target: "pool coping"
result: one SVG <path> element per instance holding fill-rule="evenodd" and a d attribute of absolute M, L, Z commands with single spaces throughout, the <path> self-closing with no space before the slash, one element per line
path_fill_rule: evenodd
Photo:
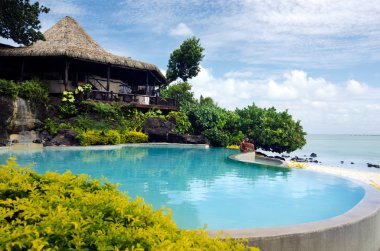
<path fill-rule="evenodd" d="M 243 238 L 247 239 L 249 245 L 258 246 L 263 250 L 279 250 L 283 251 L 306 250 L 330 250 L 334 251 L 343 250 L 366 250 L 371 251 L 376 250 L 380 250 L 380 191 L 362 182 L 349 178 L 345 178 L 360 186 L 365 190 L 365 194 L 361 201 L 351 209 L 344 214 L 331 218 L 319 221 L 293 225 L 269 227 L 264 227 L 237 229 L 209 230 L 208 232 L 210 236 L 220 235 L 221 232 L 233 238 L 239 239 Z M 238 161 L 243 161 L 239 156 L 239 153 L 230 159 Z M 350 244 L 357 235 L 358 244 Z M 244 161 L 245 162 L 252 164 L 252 161 Z M 308 169 L 303 171 L 309 171 L 316 172 Z M 325 174 L 329 176 L 334 174 Z"/>
<path fill-rule="evenodd" d="M 49 146 L 43 147 L 50 150 L 105 150 L 109 150 L 120 149 L 124 147 L 155 147 L 159 146 L 168 147 L 191 148 L 209 149 L 209 145 L 205 144 L 187 144 L 158 142 L 156 143 L 134 143 L 128 144 L 108 145 L 104 145 L 82 146 Z"/>

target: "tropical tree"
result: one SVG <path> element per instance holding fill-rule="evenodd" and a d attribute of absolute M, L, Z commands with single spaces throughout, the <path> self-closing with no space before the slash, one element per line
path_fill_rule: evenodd
<path fill-rule="evenodd" d="M 197 76 L 200 70 L 200 66 L 199 65 L 204 56 L 203 54 L 204 48 L 200 44 L 200 40 L 195 37 L 187 39 L 182 43 L 178 49 L 176 49 L 171 53 L 166 74 L 167 79 L 169 83 L 177 79 L 177 78 L 181 78 L 185 82 L 193 77 Z"/>
<path fill-rule="evenodd" d="M 240 117 L 239 127 L 242 132 L 249 137 L 254 140 L 256 147 L 265 150 L 279 153 L 286 152 L 291 152 L 306 145 L 305 133 L 299 121 L 294 120 L 287 110 L 283 112 L 277 112 L 275 108 L 264 109 L 260 108 L 253 104 L 252 105 L 242 109 L 237 109 L 236 112 Z"/>
<path fill-rule="evenodd" d="M 185 82 L 179 82 L 171 85 L 170 85 L 164 89 L 161 89 L 160 94 L 161 97 L 166 98 L 171 98 L 176 99 L 180 102 L 181 107 L 187 105 L 188 103 L 192 103 L 196 102 L 194 97 L 194 93 L 190 91 L 192 87 L 189 83 Z"/>
<path fill-rule="evenodd" d="M 216 104 L 212 98 L 210 97 L 203 97 L 203 95 L 201 95 L 199 99 L 200 106 L 201 105 L 210 105 L 208 106 L 216 105 Z"/>
<path fill-rule="evenodd" d="M 44 38 L 43 34 L 39 31 L 41 27 L 39 19 L 39 13 L 48 13 L 49 9 L 46 7 L 41 5 L 37 2 L 31 4 L 29 0 L 0 0 L 0 36 L 5 38 L 14 40 L 18 44 L 28 45 L 38 40 L 43 40 Z"/>

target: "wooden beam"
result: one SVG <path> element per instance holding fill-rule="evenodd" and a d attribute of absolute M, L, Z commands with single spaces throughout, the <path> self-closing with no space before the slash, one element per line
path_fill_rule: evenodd
<path fill-rule="evenodd" d="M 150 75 L 154 77 L 159 84 L 163 83 L 150 71 L 149 70 Z M 164 84 L 165 84 L 165 83 L 164 82 Z"/>
<path fill-rule="evenodd" d="M 107 66 L 107 91 L 111 90 L 110 89 L 110 72 L 111 66 L 109 63 Z"/>

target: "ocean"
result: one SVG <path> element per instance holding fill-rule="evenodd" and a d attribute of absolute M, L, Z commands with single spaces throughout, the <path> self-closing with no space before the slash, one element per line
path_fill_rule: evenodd
<path fill-rule="evenodd" d="M 380 135 L 306 135 L 307 143 L 303 148 L 289 154 L 292 157 L 297 156 L 302 158 L 309 157 L 311 153 L 317 154 L 316 160 L 320 161 L 322 165 L 334 166 L 338 167 L 371 171 L 380 173 L 380 168 L 367 167 L 367 163 L 380 165 Z"/>

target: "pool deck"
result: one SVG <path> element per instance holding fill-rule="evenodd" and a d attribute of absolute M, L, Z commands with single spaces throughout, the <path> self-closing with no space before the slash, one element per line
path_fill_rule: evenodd
<path fill-rule="evenodd" d="M 338 169 L 330 167 L 311 166 L 304 171 L 315 171 L 328 173 L 334 175 L 344 176 L 346 178 L 350 178 L 353 182 L 362 186 L 365 190 L 364 198 L 353 208 L 344 214 L 325 220 L 316 222 L 286 226 L 276 227 L 258 227 L 260 228 L 222 230 L 224 234 L 231 236 L 233 238 L 244 238 L 248 240 L 248 245 L 260 247 L 264 251 L 359 251 L 380 251 L 380 190 L 367 184 L 377 179 L 376 173 L 369 172 L 364 176 L 361 171 L 350 170 L 346 172 Z M 254 163 L 253 154 L 236 154 L 233 159 L 250 163 Z M 220 231 L 208 231 L 211 236 L 217 235 Z"/>

